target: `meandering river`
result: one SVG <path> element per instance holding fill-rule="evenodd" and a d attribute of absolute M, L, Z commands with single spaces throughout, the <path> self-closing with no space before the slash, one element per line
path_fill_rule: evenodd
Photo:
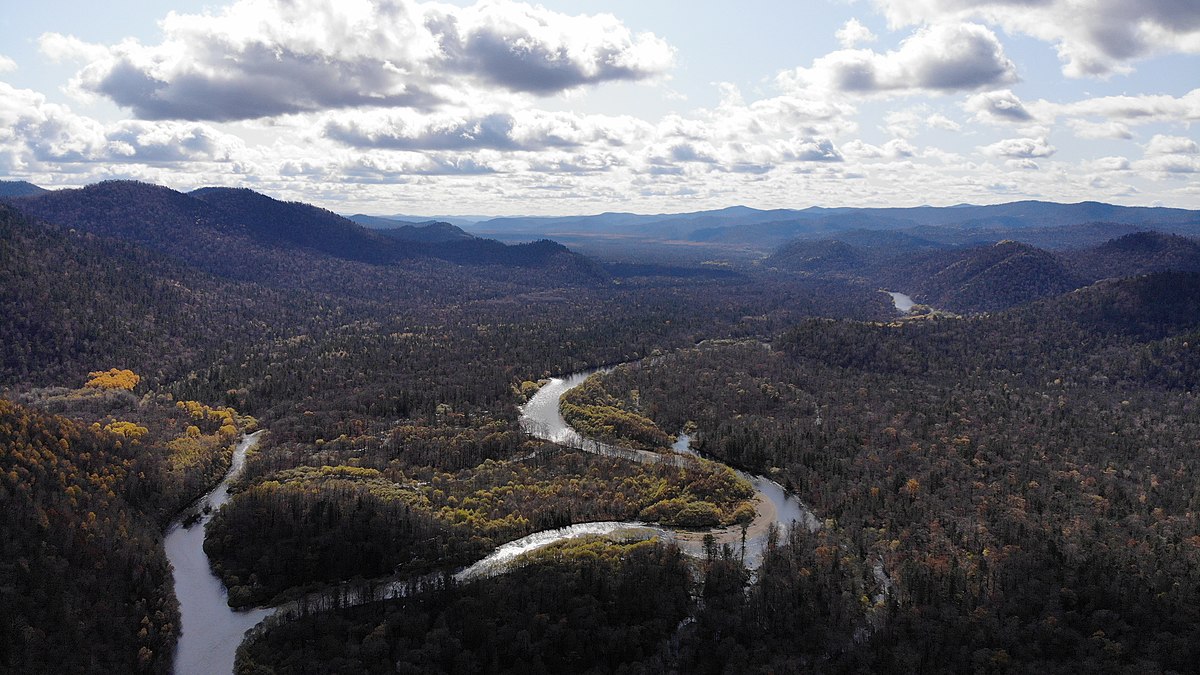
<path fill-rule="evenodd" d="M 437 574 L 419 578 L 390 578 L 347 584 L 307 595 L 278 607 L 235 611 L 227 606 L 227 590 L 212 571 L 203 549 L 204 528 L 218 508 L 229 500 L 228 487 L 244 467 L 246 452 L 257 443 L 260 432 L 246 436 L 235 450 L 229 472 L 218 486 L 169 527 L 166 539 L 166 553 L 174 569 L 175 588 L 183 618 L 174 667 L 176 675 L 214 675 L 233 672 L 235 653 L 248 630 L 314 611 L 356 605 L 387 598 L 400 597 L 436 581 Z M 559 541 L 588 535 L 646 538 L 657 536 L 673 540 L 690 554 L 702 556 L 705 536 L 711 534 L 715 543 L 739 549 L 744 539 L 741 526 L 702 531 L 676 530 L 638 521 L 586 523 L 535 533 L 503 545 L 475 564 L 453 572 L 458 581 L 502 573 L 517 556 Z M 684 435 L 674 447 L 677 453 L 658 453 L 606 444 L 584 438 L 566 423 L 559 411 L 559 398 L 597 371 L 591 370 L 549 380 L 521 409 L 521 425 L 528 433 L 548 441 L 597 454 L 620 457 L 636 462 L 681 465 L 696 461 Z M 757 566 L 770 525 L 782 527 L 797 524 L 815 532 L 820 522 L 796 497 L 768 478 L 737 472 L 755 487 L 757 516 L 745 531 L 745 561 L 751 567 Z M 191 514 L 204 514 L 188 528 L 181 525 Z"/>
<path fill-rule="evenodd" d="M 235 652 L 245 633 L 271 613 L 272 609 L 232 610 L 227 603 L 227 592 L 221 580 L 213 573 L 203 547 L 205 527 L 217 510 L 230 499 L 229 485 L 243 470 L 247 451 L 259 441 L 261 431 L 244 437 L 234 451 L 229 471 L 219 485 L 184 512 L 168 529 L 165 541 L 166 555 L 173 568 L 175 592 L 180 605 L 181 630 L 174 661 L 174 672 L 178 675 L 208 675 L 233 672 Z M 186 527 L 182 524 L 198 514 L 200 518 Z"/>

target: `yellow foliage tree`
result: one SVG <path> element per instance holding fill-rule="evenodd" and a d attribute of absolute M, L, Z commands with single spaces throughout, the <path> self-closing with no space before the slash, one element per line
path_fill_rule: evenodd
<path fill-rule="evenodd" d="M 132 439 L 140 438 L 148 433 L 148 429 L 135 423 L 126 421 L 113 421 L 105 426 L 104 429 L 113 434 Z"/>
<path fill-rule="evenodd" d="M 114 368 L 107 371 L 96 371 L 88 373 L 90 378 L 85 384 L 85 388 L 120 389 L 132 391 L 140 381 L 140 377 L 132 371 L 127 369 L 121 370 Z"/>

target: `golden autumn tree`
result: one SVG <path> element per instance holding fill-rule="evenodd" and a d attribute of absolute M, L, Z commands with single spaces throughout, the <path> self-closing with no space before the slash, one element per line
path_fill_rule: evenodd
<path fill-rule="evenodd" d="M 84 387 L 104 389 L 120 389 L 131 391 L 137 386 L 141 378 L 131 370 L 113 368 L 107 371 L 94 371 L 89 373 L 89 378 Z"/>

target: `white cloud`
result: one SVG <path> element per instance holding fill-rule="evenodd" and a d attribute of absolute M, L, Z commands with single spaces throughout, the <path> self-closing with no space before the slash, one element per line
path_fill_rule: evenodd
<path fill-rule="evenodd" d="M 1142 124 L 1158 122 L 1185 122 L 1200 121 L 1200 89 L 1195 89 L 1181 97 L 1166 95 L 1147 95 L 1098 97 L 1065 104 L 1044 102 L 1038 107 L 1045 109 L 1048 113 L 1070 117 L 1095 117 L 1112 120 L 1118 120 L 1133 124 Z"/>
<path fill-rule="evenodd" d="M 438 113 L 426 115 L 404 110 L 373 110 L 329 115 L 322 126 L 326 137 L 354 147 L 402 150 L 458 150 L 478 148 L 518 151 L 562 147 L 575 147 L 594 143 L 619 146 L 641 140 L 653 130 L 650 125 L 630 117 L 583 116 L 572 113 L 523 110 L 510 113 L 497 111 L 483 114 L 463 113 Z"/>
<path fill-rule="evenodd" d="M 876 41 L 878 39 L 876 35 L 856 18 L 851 18 L 845 23 L 843 27 L 836 31 L 835 36 L 843 48 L 849 49 L 853 48 L 862 43 L 868 43 Z"/>
<path fill-rule="evenodd" d="M 1200 157 L 1193 155 L 1186 155 L 1175 154 L 1153 156 L 1137 161 L 1134 165 L 1136 169 L 1142 172 L 1158 174 L 1164 177 L 1195 174 L 1200 172 Z"/>
<path fill-rule="evenodd" d="M 1033 117 L 1014 93 L 1009 89 L 984 92 L 971 96 L 964 104 L 964 109 L 972 113 L 976 121 L 995 124 L 1000 123 L 1027 123 L 1033 120 Z"/>
<path fill-rule="evenodd" d="M 1007 57 L 996 35 L 986 27 L 971 23 L 941 23 L 919 29 L 895 50 L 882 53 L 864 49 L 843 49 L 817 58 L 809 68 L 799 68 L 783 73 L 778 80 L 786 87 L 800 90 L 813 89 L 862 95 L 883 93 L 910 94 L 920 92 L 945 92 L 971 90 L 1011 83 L 1017 79 L 1015 66 Z"/>
<path fill-rule="evenodd" d="M 188 161 L 223 162 L 231 160 L 243 151 L 244 143 L 239 139 L 201 123 L 123 121 L 107 125 L 74 113 L 68 107 L 47 102 L 42 94 L 0 83 L 0 139 L 0 147 L 9 159 L 10 169 L 14 166 L 28 167 L 43 164 L 60 168 L 72 163 L 168 163 Z"/>
<path fill-rule="evenodd" d="M 1133 138 L 1133 134 L 1128 125 L 1124 123 L 1115 121 L 1093 122 L 1088 120 L 1072 119 L 1067 122 L 1079 138 L 1092 140 L 1097 139 L 1109 139 L 1128 140 Z"/>
<path fill-rule="evenodd" d="M 1094 160 L 1085 164 L 1085 168 L 1101 172 L 1121 172 L 1130 170 L 1132 165 L 1128 158 L 1113 156 L 1108 156 Z"/>
<path fill-rule="evenodd" d="M 956 132 L 961 130 L 961 125 L 947 117 L 939 113 L 935 113 L 926 118 L 926 122 L 929 127 L 939 129 Z"/>
<path fill-rule="evenodd" d="M 4 55 L 0 54 L 0 73 L 8 73 L 17 70 L 17 63 L 10 58 Z"/>
<path fill-rule="evenodd" d="M 903 138 L 895 138 L 880 146 L 869 144 L 857 139 L 852 140 L 842 145 L 842 149 L 848 157 L 861 160 L 880 159 L 895 160 L 911 158 L 916 155 L 916 148 Z"/>
<path fill-rule="evenodd" d="M 1146 147 L 1146 155 L 1193 155 L 1200 154 L 1200 147 L 1195 140 L 1187 137 L 1160 135 L 1154 135 Z"/>
<path fill-rule="evenodd" d="M 1200 3 L 1190 0 L 874 0 L 895 27 L 941 21 L 977 19 L 1003 27 L 1006 31 L 1025 34 L 1055 44 L 1063 64 L 1063 72 L 1069 76 L 1107 75 L 1114 72 L 1127 72 L 1133 60 L 1163 53 L 1200 53 Z"/>
<path fill-rule="evenodd" d="M 993 156 L 1014 159 L 1031 159 L 1048 157 L 1056 153 L 1056 148 L 1048 144 L 1044 138 L 1013 138 L 1004 140 L 979 148 L 983 153 Z"/>
<path fill-rule="evenodd" d="M 86 63 L 73 82 L 77 89 L 106 96 L 145 119 L 238 120 L 336 108 L 383 106 L 430 109 L 443 103 L 473 99 L 492 91 L 547 95 L 608 81 L 645 79 L 662 75 L 673 63 L 673 49 L 651 33 L 633 34 L 612 15 L 572 16 L 509 0 L 484 0 L 465 8 L 413 0 L 362 0 L 333 3 L 322 0 L 241 0 L 217 14 L 196 15 L 169 14 L 162 22 L 164 42 L 146 46 L 132 39 L 105 48 L 53 33 L 42 37 L 42 51 L 56 58 L 82 58 Z"/>

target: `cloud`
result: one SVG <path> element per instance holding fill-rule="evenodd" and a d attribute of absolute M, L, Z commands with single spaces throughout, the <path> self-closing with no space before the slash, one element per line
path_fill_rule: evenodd
<path fill-rule="evenodd" d="M 878 39 L 876 35 L 856 18 L 851 18 L 845 23 L 843 27 L 834 34 L 843 48 L 849 49 L 853 48 L 859 44 L 873 42 Z"/>
<path fill-rule="evenodd" d="M 887 142 L 882 146 L 876 146 L 857 139 L 849 141 L 842 146 L 847 156 L 856 159 L 882 159 L 893 160 L 906 159 L 916 155 L 916 149 L 906 140 L 898 137 Z"/>
<path fill-rule="evenodd" d="M 1015 138 L 1003 140 L 993 144 L 979 148 L 983 153 L 992 156 L 1013 159 L 1032 159 L 1049 157 L 1056 152 L 1056 148 L 1048 144 L 1044 138 Z"/>
<path fill-rule="evenodd" d="M 1067 122 L 1079 138 L 1092 140 L 1103 139 L 1129 140 L 1133 138 L 1133 134 L 1128 125 L 1124 123 L 1116 121 L 1093 122 L 1088 120 L 1072 119 Z"/>
<path fill-rule="evenodd" d="M 1166 95 L 1113 96 L 1092 98 L 1065 104 L 1048 104 L 1051 110 L 1058 114 L 1074 117 L 1096 117 L 1121 120 L 1129 123 L 1180 122 L 1200 121 L 1200 89 L 1195 89 L 1181 97 Z"/>
<path fill-rule="evenodd" d="M 13 165 L 49 164 L 58 167 L 71 163 L 162 163 L 188 161 L 222 162 L 231 160 L 245 148 L 243 142 L 235 137 L 199 123 L 125 121 L 107 125 L 74 113 L 65 106 L 49 103 L 42 94 L 0 83 L 0 146 Z"/>
<path fill-rule="evenodd" d="M 0 143 L 7 151 L 11 164 L 23 165 L 31 161 L 89 161 L 102 153 L 106 141 L 102 125 L 92 120 L 75 115 L 65 106 L 48 103 L 43 95 L 29 90 L 15 88 L 0 81 Z"/>
<path fill-rule="evenodd" d="M 961 130 L 961 125 L 947 117 L 941 114 L 936 113 L 929 116 L 926 120 L 928 127 L 957 132 Z"/>
<path fill-rule="evenodd" d="M 17 70 L 17 64 L 10 58 L 1 54 L 0 55 L 0 73 L 8 73 Z"/>
<path fill-rule="evenodd" d="M 964 104 L 964 109 L 974 114 L 974 120 L 989 123 L 1027 123 L 1034 119 L 1016 95 L 1009 89 L 985 92 L 971 96 Z"/>
<path fill-rule="evenodd" d="M 190 161 L 228 161 L 234 159 L 245 146 L 240 139 L 220 132 L 204 124 L 181 122 L 149 122 L 131 120 L 118 123 L 106 131 L 106 159 L 110 161 L 121 159 L 146 163 L 156 163 Z"/>
<path fill-rule="evenodd" d="M 1015 66 L 1006 56 L 997 36 L 985 26 L 969 23 L 944 24 L 923 27 L 902 42 L 896 50 L 880 53 L 865 49 L 843 49 L 817 58 L 809 68 L 799 68 L 783 73 L 778 79 L 783 86 L 797 90 L 814 89 L 862 95 L 889 93 L 946 92 L 970 90 L 1006 84 L 1016 80 Z"/>
<path fill-rule="evenodd" d="M 229 121 L 331 109 L 380 106 L 424 109 L 498 92 L 545 95 L 610 81 L 641 80 L 662 75 L 673 64 L 673 49 L 651 33 L 634 34 L 611 15 L 572 16 L 509 0 L 484 0 L 465 8 L 413 0 L 367 0 L 333 3 L 322 0 L 241 0 L 217 14 L 189 15 L 170 13 L 161 23 L 165 39 L 156 46 L 129 40 L 110 46 L 91 45 L 61 34 L 45 34 L 41 40 L 42 51 L 55 58 L 76 58 L 86 62 L 73 80 L 73 88 L 107 97 L 142 118 Z"/>
<path fill-rule="evenodd" d="M 533 151 L 551 148 L 571 148 L 591 144 L 619 146 L 640 140 L 652 132 L 651 125 L 627 116 L 583 116 L 572 113 L 525 110 L 514 112 L 420 114 L 410 111 L 375 111 L 331 114 L 322 125 L 324 136 L 351 147 L 399 150 L 461 150 L 483 148 L 514 151 Z"/>
<path fill-rule="evenodd" d="M 1193 155 L 1170 154 L 1166 155 L 1150 156 L 1135 163 L 1135 169 L 1145 173 L 1153 173 L 1165 177 L 1180 176 L 1200 173 L 1200 157 Z"/>
<path fill-rule="evenodd" d="M 1188 0 L 874 0 L 887 16 L 890 25 L 897 27 L 942 21 L 980 20 L 1003 27 L 1008 32 L 1025 34 L 1055 44 L 1063 64 L 1063 72 L 1069 76 L 1103 76 L 1115 72 L 1127 72 L 1131 61 L 1157 54 L 1172 53 L 1200 53 L 1200 3 Z"/>
<path fill-rule="evenodd" d="M 1193 155 L 1200 154 L 1200 147 L 1193 139 L 1185 137 L 1161 135 L 1154 135 L 1146 147 L 1146 155 Z"/>

